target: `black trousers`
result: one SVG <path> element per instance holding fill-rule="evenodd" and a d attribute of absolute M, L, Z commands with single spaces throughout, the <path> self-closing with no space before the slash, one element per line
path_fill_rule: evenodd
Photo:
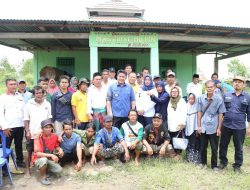
<path fill-rule="evenodd" d="M 195 150 L 200 151 L 201 145 L 200 138 L 201 137 L 196 135 L 197 131 L 195 130 L 190 136 L 186 136 L 187 140 L 188 138 L 188 143 L 187 150 Z"/>
<path fill-rule="evenodd" d="M 119 130 L 124 122 L 128 121 L 128 117 L 115 117 L 114 115 L 113 120 L 113 126 L 119 128 Z"/>
<path fill-rule="evenodd" d="M 211 157 L 211 168 L 217 167 L 218 152 L 218 148 L 219 138 L 216 133 L 212 134 L 201 133 L 201 164 L 207 165 L 207 154 L 208 140 L 210 143 L 212 156 Z"/>
<path fill-rule="evenodd" d="M 243 162 L 243 146 L 245 138 L 246 130 L 246 129 L 237 130 L 235 129 L 231 129 L 226 127 L 222 127 L 222 132 L 220 142 L 220 149 L 219 153 L 220 163 L 226 166 L 228 163 L 227 154 L 228 146 L 230 142 L 231 138 L 231 136 L 233 136 L 233 140 L 235 151 L 234 158 L 235 164 L 234 162 L 233 167 L 241 167 Z"/>
<path fill-rule="evenodd" d="M 75 152 L 71 153 L 65 153 L 63 157 L 61 158 L 59 158 L 59 164 L 62 166 L 66 165 L 65 164 L 73 162 L 75 164 L 77 164 L 78 160 L 77 153 Z"/>
<path fill-rule="evenodd" d="M 12 128 L 11 135 L 10 137 L 6 137 L 6 144 L 7 148 L 10 148 L 13 140 L 14 139 L 15 148 L 16 158 L 16 162 L 18 163 L 22 163 L 23 161 L 23 149 L 22 144 L 24 133 L 24 128 L 22 127 L 15 127 L 17 128 Z"/>

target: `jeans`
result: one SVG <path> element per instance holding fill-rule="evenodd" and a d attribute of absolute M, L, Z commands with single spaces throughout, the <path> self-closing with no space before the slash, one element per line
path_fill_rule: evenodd
<path fill-rule="evenodd" d="M 212 134 L 201 133 L 201 164 L 206 165 L 207 163 L 207 154 L 208 140 L 210 143 L 212 156 L 211 157 L 211 168 L 217 167 L 218 151 L 218 146 L 219 138 L 216 133 Z"/>
<path fill-rule="evenodd" d="M 246 129 L 237 130 L 235 129 L 231 129 L 226 127 L 222 127 L 222 132 L 220 142 L 220 149 L 219 153 L 220 163 L 226 166 L 228 163 L 227 154 L 228 146 L 230 142 L 231 138 L 232 135 L 233 137 L 233 141 L 235 149 L 234 159 L 235 163 L 234 162 L 233 167 L 241 167 L 243 162 L 243 147 L 246 131 Z"/>
<path fill-rule="evenodd" d="M 16 162 L 18 163 L 22 163 L 23 161 L 23 153 L 22 142 L 24 134 L 24 128 L 22 127 L 15 127 L 17 128 L 12 128 L 11 133 L 10 131 L 11 135 L 10 137 L 6 137 L 6 144 L 7 148 L 10 148 L 13 140 L 14 139 L 15 148 L 16 158 Z"/>

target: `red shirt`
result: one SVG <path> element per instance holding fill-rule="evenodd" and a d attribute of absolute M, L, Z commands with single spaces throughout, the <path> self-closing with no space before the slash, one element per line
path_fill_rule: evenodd
<path fill-rule="evenodd" d="M 52 153 L 54 149 L 58 147 L 59 147 L 58 136 L 52 133 L 51 134 L 49 137 L 46 137 L 43 133 L 42 136 L 34 140 L 34 150 L 39 150 L 39 152 L 44 152 L 43 142 L 41 138 L 43 138 L 46 146 Z M 35 152 L 33 155 L 32 161 L 35 162 L 37 160 L 37 156 Z"/>

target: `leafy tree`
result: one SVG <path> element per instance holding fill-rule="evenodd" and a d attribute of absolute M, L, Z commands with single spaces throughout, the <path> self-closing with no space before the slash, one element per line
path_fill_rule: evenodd
<path fill-rule="evenodd" d="M 32 59 L 28 59 L 24 61 L 20 69 L 20 78 L 24 78 L 28 86 L 33 86 L 34 82 L 33 73 L 33 61 Z"/>
<path fill-rule="evenodd" d="M 243 64 L 241 63 L 239 59 L 233 59 L 233 61 L 232 59 L 228 65 L 227 64 L 229 73 L 233 74 L 235 76 L 239 75 L 244 77 L 248 77 L 247 75 L 248 71 L 247 73 L 247 67 Z"/>
<path fill-rule="evenodd" d="M 0 82 L 3 83 L 4 83 L 7 78 L 16 78 L 17 76 L 17 72 L 14 66 L 10 64 L 7 58 L 8 57 L 5 57 L 1 59 L 0 62 Z"/>

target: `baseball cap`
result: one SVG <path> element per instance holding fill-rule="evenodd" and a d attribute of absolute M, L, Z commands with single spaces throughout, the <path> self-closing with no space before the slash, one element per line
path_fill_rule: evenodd
<path fill-rule="evenodd" d="M 154 118 L 156 118 L 163 119 L 162 115 L 159 113 L 155 113 L 153 117 Z"/>
<path fill-rule="evenodd" d="M 175 77 L 175 73 L 173 72 L 168 72 L 167 75 L 167 77 L 172 75 L 173 76 Z"/>
<path fill-rule="evenodd" d="M 78 84 L 79 85 L 82 83 L 89 84 L 89 81 L 85 78 L 80 78 Z"/>
<path fill-rule="evenodd" d="M 116 71 L 114 67 L 110 67 L 109 70 L 109 72 L 115 72 Z"/>
<path fill-rule="evenodd" d="M 113 121 L 113 117 L 108 115 L 107 115 L 103 117 L 103 121 L 106 122 L 108 122 Z"/>
<path fill-rule="evenodd" d="M 19 81 L 18 79 L 18 84 L 22 83 L 20 82 L 26 83 L 24 79 L 20 79 Z"/>
<path fill-rule="evenodd" d="M 47 126 L 48 125 L 52 125 L 53 127 L 53 123 L 51 119 L 45 119 L 47 120 L 43 120 L 41 123 L 41 128 L 43 128 Z"/>
<path fill-rule="evenodd" d="M 137 77 L 141 77 L 144 76 L 140 73 L 137 73 L 136 76 Z"/>
<path fill-rule="evenodd" d="M 153 79 L 160 78 L 162 78 L 158 75 L 154 75 Z"/>
<path fill-rule="evenodd" d="M 232 79 L 235 80 L 241 80 L 244 84 L 245 82 L 245 78 L 241 76 L 236 76 Z"/>

